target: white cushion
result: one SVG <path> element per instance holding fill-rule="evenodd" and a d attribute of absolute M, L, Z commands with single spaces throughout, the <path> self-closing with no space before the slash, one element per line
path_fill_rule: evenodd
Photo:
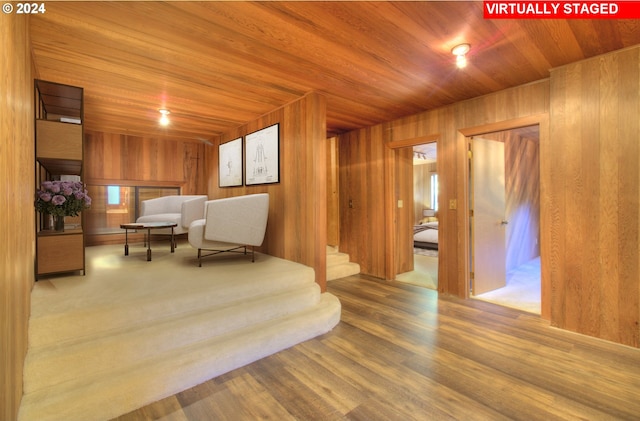
<path fill-rule="evenodd" d="M 269 194 L 261 193 L 207 201 L 205 205 L 205 218 L 192 222 L 189 228 L 189 242 L 194 248 L 203 249 L 227 249 L 235 245 L 260 246 L 264 239 L 268 217 L 269 203 Z"/>
<path fill-rule="evenodd" d="M 186 233 L 192 221 L 204 217 L 204 205 L 208 197 L 205 195 L 172 195 L 146 200 L 141 202 L 141 215 L 136 222 L 175 222 L 177 226 L 174 230 L 175 234 Z M 166 230 L 158 230 L 162 233 L 170 233 L 170 229 Z"/>

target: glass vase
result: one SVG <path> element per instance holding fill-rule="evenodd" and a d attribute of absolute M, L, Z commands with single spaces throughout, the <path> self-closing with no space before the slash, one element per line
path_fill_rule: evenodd
<path fill-rule="evenodd" d="M 64 232 L 64 216 L 59 216 L 55 215 L 53 216 L 54 222 L 54 230 L 60 232 Z"/>

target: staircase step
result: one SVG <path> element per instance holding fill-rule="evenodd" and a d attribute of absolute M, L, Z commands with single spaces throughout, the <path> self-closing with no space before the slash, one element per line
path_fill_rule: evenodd
<path fill-rule="evenodd" d="M 154 255 L 154 277 L 147 274 L 149 262 L 123 257 L 119 246 L 117 253 L 109 253 L 107 248 L 87 249 L 87 259 L 90 265 L 102 264 L 99 269 L 89 266 L 89 275 L 39 281 L 32 292 L 32 308 L 29 331 L 29 345 L 24 368 L 24 394 L 19 412 L 19 421 L 86 421 L 111 419 L 194 386 L 222 374 L 329 331 L 339 323 L 341 308 L 336 296 L 320 292 L 312 267 L 257 253 L 254 264 L 242 256 L 238 259 L 226 258 L 199 269 L 190 249 Z"/>
<path fill-rule="evenodd" d="M 329 331 L 340 321 L 340 303 L 334 295 L 324 293 L 318 304 L 294 314 L 251 326 L 164 353 L 133 366 L 114 365 L 113 370 L 108 373 L 90 373 L 85 377 L 69 381 L 54 390 L 45 389 L 23 395 L 18 421 L 36 420 L 43 421 L 95 421 L 113 418 L 197 385 L 219 375 L 235 369 Z"/>
<path fill-rule="evenodd" d="M 350 276 L 356 275 L 360 273 L 360 268 L 359 264 L 351 262 L 333 266 L 327 268 L 327 280 L 330 281 Z"/>
<path fill-rule="evenodd" d="M 349 255 L 345 253 L 337 252 L 336 253 L 328 254 L 327 257 L 327 266 L 338 265 L 346 263 L 349 263 L 350 259 Z"/>
<path fill-rule="evenodd" d="M 39 347 L 51 344 L 55 345 L 70 344 L 76 341 L 89 340 L 96 335 L 109 334 L 138 325 L 143 326 L 152 321 L 168 320 L 202 309 L 222 307 L 257 297 L 278 294 L 289 289 L 315 283 L 315 276 L 312 268 L 299 264 L 269 257 L 256 253 L 256 262 L 251 264 L 256 271 L 258 279 L 246 277 L 246 260 L 233 260 L 217 264 L 220 271 L 194 265 L 179 268 L 179 272 L 175 274 L 175 282 L 162 281 L 162 289 L 157 288 L 160 284 L 159 279 L 150 279 L 133 271 L 130 279 L 123 279 L 116 283 L 109 281 L 109 271 L 94 276 L 105 276 L 104 286 L 98 285 L 102 280 L 86 285 L 76 285 L 68 291 L 62 289 L 55 294 L 32 295 L 36 312 L 30 317 L 29 336 L 30 347 Z M 38 314 L 38 309 L 42 309 L 43 314 Z"/>
<path fill-rule="evenodd" d="M 102 373 L 106 375 L 117 366 L 133 366 L 161 352 L 169 352 L 174 349 L 220 336 L 236 330 L 241 330 L 249 326 L 288 316 L 316 305 L 320 299 L 320 290 L 318 284 L 310 283 L 305 286 L 296 288 L 277 295 L 262 296 L 245 301 L 240 305 L 234 303 L 189 313 L 172 319 L 157 321 L 146 325 L 83 339 L 75 343 L 31 348 L 27 357 L 24 376 L 24 392 L 28 393 L 85 377 L 89 372 L 93 376 Z"/>
<path fill-rule="evenodd" d="M 327 281 L 334 280 L 349 276 L 360 274 L 360 268 L 359 264 L 350 261 L 350 257 L 348 254 L 340 252 L 339 251 L 337 246 L 327 246 Z"/>

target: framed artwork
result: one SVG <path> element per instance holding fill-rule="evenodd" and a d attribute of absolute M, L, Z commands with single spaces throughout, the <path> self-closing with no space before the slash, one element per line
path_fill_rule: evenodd
<path fill-rule="evenodd" d="M 242 156 L 243 148 L 242 139 L 241 137 L 219 145 L 219 187 L 228 187 L 243 186 L 243 163 Z"/>
<path fill-rule="evenodd" d="M 247 186 L 261 184 L 279 183 L 279 122 L 273 125 L 252 133 L 245 136 L 245 182 Z"/>

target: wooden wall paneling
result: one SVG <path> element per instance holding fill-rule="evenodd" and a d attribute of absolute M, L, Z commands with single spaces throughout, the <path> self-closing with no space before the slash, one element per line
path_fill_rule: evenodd
<path fill-rule="evenodd" d="M 327 138 L 326 144 L 327 152 L 327 241 L 328 245 L 340 247 L 340 222 L 339 181 L 339 159 L 338 155 L 339 151 L 338 145 L 338 141 L 336 137 Z"/>
<path fill-rule="evenodd" d="M 170 185 L 180 184 L 183 189 L 183 194 L 204 194 L 206 190 L 205 177 L 205 145 L 199 142 L 169 138 L 150 138 L 98 132 L 86 128 L 85 133 L 86 180 L 90 183 L 97 181 L 114 180 L 129 185 L 133 182 L 148 182 L 155 186 L 164 182 Z"/>
<path fill-rule="evenodd" d="M 619 339 L 615 341 L 640 347 L 640 240 L 640 168 L 638 164 L 640 160 L 640 122 L 638 118 L 640 114 L 640 79 L 637 74 L 640 61 L 640 50 L 635 48 L 623 51 L 618 56 L 618 68 L 614 78 L 618 83 L 617 87 L 618 113 L 609 117 L 617 120 L 609 133 L 605 133 L 607 144 L 611 139 L 607 137 L 617 132 L 620 143 L 620 152 L 618 157 L 620 161 L 619 184 L 619 195 L 620 205 L 618 213 L 623 229 L 618 246 L 620 254 L 618 263 L 620 280 L 620 286 L 616 292 L 619 305 L 619 314 L 618 323 Z M 627 298 L 637 296 L 637 300 Z"/>
<path fill-rule="evenodd" d="M 104 133 L 86 129 L 85 134 L 85 180 L 88 184 L 103 185 L 112 184 L 130 186 L 180 186 L 182 194 L 207 194 L 207 188 L 205 146 L 202 142 L 172 138 L 151 138 L 113 133 Z M 95 220 L 96 214 L 90 213 L 87 222 L 86 240 L 88 245 L 114 244 L 124 242 L 124 235 L 118 234 L 98 235 L 96 227 L 105 225 Z M 95 198 L 93 205 L 100 207 L 99 199 Z"/>
<path fill-rule="evenodd" d="M 621 104 L 618 99 L 621 94 L 621 80 L 626 76 L 617 74 L 620 55 L 608 55 L 595 62 L 583 62 L 583 70 L 593 76 L 582 82 L 583 99 L 589 102 L 583 105 L 591 114 L 583 113 L 583 129 L 593 130 L 587 138 L 594 138 L 590 144 L 583 143 L 583 168 L 593 168 L 592 164 L 600 159 L 599 175 L 595 177 L 589 177 L 590 170 L 583 173 L 585 190 L 589 189 L 590 184 L 600 184 L 589 202 L 599 199 L 599 205 L 583 215 L 583 237 L 586 241 L 590 234 L 588 229 L 594 220 L 601 229 L 596 244 L 600 247 L 584 246 L 584 265 L 592 270 L 588 273 L 584 273 L 582 279 L 589 284 L 580 301 L 583 306 L 579 329 L 590 335 L 610 340 L 621 340 L 620 320 L 626 316 L 621 312 L 620 288 L 622 266 L 637 266 L 638 241 L 633 244 L 625 244 L 625 234 L 629 228 L 626 224 L 631 223 L 637 226 L 637 221 L 626 221 L 622 218 L 625 204 L 637 209 L 628 198 L 623 197 L 623 185 L 635 180 L 637 201 L 637 146 L 632 146 L 618 135 L 618 126 L 626 124 L 626 118 L 619 119 Z M 627 262 L 621 259 L 623 250 L 625 246 L 635 251 L 636 256 Z M 635 162 L 636 171 L 629 167 L 624 155 L 632 155 Z M 593 291 L 592 296 L 585 295 L 589 290 Z M 639 103 L 637 98 L 628 104 Z M 600 117 L 592 121 L 597 112 Z M 635 144 L 639 140 L 636 131 Z M 636 80 L 640 73 L 636 70 Z M 637 236 L 637 231 L 629 234 Z M 599 90 L 593 89 L 594 84 Z"/>
<path fill-rule="evenodd" d="M 354 156 L 355 143 L 360 133 L 359 131 L 352 131 L 338 136 L 339 162 L 339 191 L 340 249 L 350 255 L 351 260 L 359 263 L 362 260 L 359 255 L 357 247 L 354 243 L 356 231 L 352 228 L 357 220 L 357 210 L 353 207 L 352 196 L 352 192 L 354 188 L 354 180 L 357 176 L 355 172 L 358 166 Z"/>
<path fill-rule="evenodd" d="M 393 248 L 385 248 L 386 231 L 388 227 L 385 223 L 385 169 L 383 156 L 385 152 L 381 143 L 372 142 L 372 139 L 382 137 L 383 130 L 378 126 L 357 131 L 345 136 L 340 135 L 340 184 L 341 223 L 340 236 L 341 248 L 355 261 L 360 264 L 362 272 L 385 279 L 385 253 L 389 253 L 393 256 Z M 343 162 L 349 162 L 348 168 L 343 167 Z M 396 226 L 391 221 L 387 223 Z"/>
<path fill-rule="evenodd" d="M 600 286 L 600 274 L 598 259 L 607 255 L 612 245 L 605 240 L 601 249 L 599 235 L 593 236 L 591 231 L 594 226 L 599 226 L 599 216 L 603 206 L 593 206 L 597 199 L 606 197 L 606 192 L 600 192 L 599 180 L 602 180 L 601 165 L 610 165 L 611 160 L 601 158 L 617 149 L 616 141 L 601 151 L 598 128 L 601 113 L 598 89 L 592 89 L 600 85 L 597 66 L 583 66 L 577 77 L 570 81 L 579 91 L 581 106 L 574 119 L 576 132 L 570 135 L 574 140 L 564 157 L 564 165 L 567 172 L 565 180 L 566 209 L 566 243 L 567 251 L 579 265 L 567 265 L 566 278 L 570 285 L 571 295 L 580 298 L 570 303 L 571 311 L 580 315 L 575 319 L 581 326 L 590 326 L 583 332 L 593 336 L 598 336 L 600 320 L 597 307 L 606 303 L 602 300 L 603 290 Z M 617 239 L 617 218 L 605 218 L 614 222 L 606 228 L 609 233 L 608 241 Z M 618 206 L 617 201 L 609 204 L 601 203 L 605 207 L 611 206 L 614 213 Z"/>
<path fill-rule="evenodd" d="M 362 247 L 370 248 L 371 254 L 369 257 L 370 264 L 376 276 L 381 277 L 385 276 L 385 260 L 377 257 L 384 256 L 387 251 L 386 243 L 388 244 L 390 237 L 382 227 L 386 226 L 384 207 L 387 191 L 384 178 L 386 162 L 388 158 L 388 151 L 385 146 L 385 142 L 381 143 L 377 142 L 368 142 L 366 146 L 366 160 L 373 164 L 366 167 L 367 173 L 365 184 L 366 189 L 362 191 L 367 193 L 361 200 L 366 203 L 365 207 L 367 215 L 366 219 L 369 224 L 370 238 L 369 244 L 362 244 Z M 371 139 L 382 139 L 386 136 L 385 131 L 385 125 L 379 125 L 371 128 Z"/>
<path fill-rule="evenodd" d="M 326 289 L 327 204 L 326 133 L 326 101 L 323 95 L 311 93 L 303 97 L 265 115 L 258 119 L 222 135 L 208 151 L 206 160 L 211 163 L 208 175 L 208 194 L 210 199 L 262 192 L 268 192 L 270 196 L 269 219 L 264 243 L 260 250 L 268 254 L 301 263 L 314 268 L 317 282 L 322 290 Z M 220 144 L 276 123 L 280 123 L 280 183 L 232 188 L 218 188 L 218 154 L 217 149 Z"/>
<path fill-rule="evenodd" d="M 206 187 L 203 184 L 206 179 L 205 174 L 204 143 L 183 143 L 183 166 L 182 170 L 185 186 L 182 190 L 182 194 L 189 195 L 194 195 L 201 191 L 206 191 Z"/>
<path fill-rule="evenodd" d="M 444 184 L 443 191 L 443 216 L 439 222 L 439 228 L 443 233 L 443 244 L 439 246 L 439 267 L 446 267 L 442 277 L 438 271 L 439 285 L 439 291 L 449 293 L 461 297 L 468 297 L 470 289 L 470 283 L 469 279 L 471 266 L 469 258 L 470 243 L 469 232 L 469 215 L 470 203 L 468 142 L 466 137 L 454 129 L 459 126 L 459 110 L 455 109 L 453 113 L 455 119 L 450 123 L 454 127 L 448 127 L 448 129 L 455 132 L 455 137 L 445 137 L 445 154 L 449 167 L 443 171 Z M 440 279 L 444 279 L 444 284 L 440 287 Z M 442 246 L 444 254 L 440 252 Z"/>
<path fill-rule="evenodd" d="M 34 171 L 35 147 L 34 130 L 34 94 L 33 69 L 29 46 L 29 21 L 26 15 L 0 14 L 0 48 L 3 52 L 0 56 L 0 93 L 0 148 L 0 171 L 2 206 L 0 221 L 4 227 L 0 250 L 2 261 L 0 265 L 0 303 L 0 365 L 2 372 L 0 379 L 0 420 L 16 420 L 23 391 L 23 367 L 28 344 L 28 323 L 30 312 L 30 292 L 35 280 L 34 267 L 35 248 Z"/>
<path fill-rule="evenodd" d="M 413 247 L 413 228 L 415 216 L 414 206 L 413 151 L 411 147 L 406 147 L 395 150 L 395 158 L 397 162 L 395 166 L 397 172 L 395 176 L 395 180 L 396 184 L 395 189 L 396 208 L 397 216 L 395 225 L 396 253 L 395 251 L 396 273 L 402 273 L 410 271 L 414 269 Z M 398 203 L 402 200 L 402 204 Z"/>
<path fill-rule="evenodd" d="M 554 149 L 545 149 L 541 159 L 548 159 L 552 164 L 552 177 L 565 182 L 551 185 L 550 199 L 556 212 L 551 219 L 552 234 L 549 246 L 553 251 L 551 275 L 552 290 L 551 323 L 558 327 L 637 347 L 640 343 L 640 261 L 639 231 L 640 174 L 637 163 L 640 158 L 640 151 L 637 140 L 640 134 L 638 115 L 640 108 L 640 47 L 635 47 L 552 70 L 551 78 L 551 113 L 550 129 L 554 144 Z"/>
<path fill-rule="evenodd" d="M 546 117 L 549 105 L 549 80 L 542 81 L 403 118 L 371 128 L 340 134 L 340 152 L 341 226 L 341 244 L 349 248 L 344 250 L 352 256 L 354 261 L 360 264 L 362 273 L 383 278 L 388 268 L 375 268 L 370 262 L 384 260 L 385 247 L 378 244 L 386 244 L 386 251 L 395 247 L 387 236 L 370 235 L 372 219 L 385 216 L 380 206 L 367 208 L 373 214 L 359 216 L 353 208 L 345 212 L 344 208 L 349 199 L 365 189 L 369 174 L 374 173 L 377 163 L 374 156 L 366 156 L 366 148 L 373 151 L 380 142 L 410 144 L 413 140 L 438 133 L 438 143 L 440 223 L 439 271 L 438 292 L 462 296 L 468 296 L 469 247 L 468 228 L 468 161 L 466 136 L 474 129 L 480 129 L 489 123 L 494 124 L 493 129 L 510 128 L 510 124 L 531 125 Z M 389 192 L 384 204 L 392 207 L 396 205 L 395 192 Z M 388 216 L 380 223 L 398 225 L 410 223 L 405 221 L 395 221 L 392 216 Z M 397 180 L 391 180 L 384 183 L 390 189 L 395 189 Z M 386 177 L 397 177 L 396 170 L 386 172 Z M 455 209 L 449 209 L 450 200 L 455 202 Z M 383 159 L 393 160 L 393 154 Z M 408 214 L 400 218 L 413 218 Z M 366 247 L 366 251 L 359 248 Z"/>

